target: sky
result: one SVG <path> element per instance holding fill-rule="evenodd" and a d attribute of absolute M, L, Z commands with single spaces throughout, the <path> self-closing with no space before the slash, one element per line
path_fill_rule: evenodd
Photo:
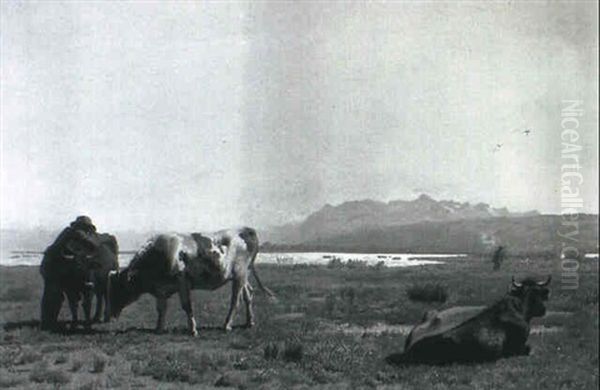
<path fill-rule="evenodd" d="M 40 2 L 2 1 L 0 32 L 0 104 L 1 158 L 0 221 L 2 228 L 62 227 L 79 214 L 89 214 L 101 230 L 213 230 L 236 225 L 266 226 L 295 221 L 326 205 L 367 198 L 379 200 L 412 199 L 424 192 L 437 199 L 487 203 L 515 211 L 560 212 L 561 134 L 561 111 L 564 99 L 583 100 L 584 113 L 578 126 L 584 212 L 598 213 L 598 5 L 593 2 L 277 2 Z"/>

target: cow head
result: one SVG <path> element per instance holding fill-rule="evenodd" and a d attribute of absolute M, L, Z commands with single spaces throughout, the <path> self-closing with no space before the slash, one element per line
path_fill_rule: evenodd
<path fill-rule="evenodd" d="M 548 276 L 547 281 L 538 282 L 531 278 L 527 278 L 520 282 L 516 282 L 513 277 L 509 294 L 516 297 L 523 301 L 524 315 L 528 320 L 534 317 L 539 317 L 545 315 L 546 311 L 544 302 L 548 300 L 549 292 L 548 286 L 551 280 L 551 276 Z"/>
<path fill-rule="evenodd" d="M 225 254 L 226 246 L 222 243 L 217 243 L 212 239 L 208 237 L 198 235 L 195 237 L 198 245 L 198 255 L 202 258 L 207 258 L 212 260 L 212 262 L 217 262 Z"/>
<path fill-rule="evenodd" d="M 132 291 L 131 282 L 129 279 L 127 270 L 123 270 L 122 272 L 114 271 L 110 271 L 107 280 L 107 286 L 108 306 L 107 311 L 110 318 L 118 318 L 124 307 L 135 300 L 138 296 Z"/>

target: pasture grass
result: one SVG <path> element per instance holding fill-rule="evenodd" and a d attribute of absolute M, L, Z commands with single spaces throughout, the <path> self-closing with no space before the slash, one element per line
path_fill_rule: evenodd
<path fill-rule="evenodd" d="M 429 283 L 424 285 L 413 285 L 407 289 L 407 294 L 408 298 L 412 301 L 425 302 L 438 302 L 443 303 L 447 300 L 448 296 L 447 289 L 443 285 L 437 284 L 433 284 Z"/>
<path fill-rule="evenodd" d="M 186 334 L 186 319 L 176 296 L 170 299 L 166 334 L 157 335 L 152 331 L 157 317 L 153 297 L 146 296 L 124 310 L 120 318 L 108 324 L 95 324 L 92 332 L 43 333 L 37 327 L 42 284 L 37 267 L 0 267 L 0 296 L 16 296 L 20 299 L 0 299 L 0 387 L 48 387 L 96 389 L 105 388 L 156 388 L 167 389 L 224 387 L 254 389 L 308 388 L 447 389 L 597 389 L 598 382 L 598 261 L 583 259 L 579 271 L 579 287 L 575 290 L 561 290 L 559 264 L 529 255 L 531 262 L 507 257 L 500 271 L 491 272 L 491 263 L 477 258 L 449 259 L 446 264 L 405 268 L 368 267 L 362 264 L 323 266 L 294 266 L 257 265 L 261 280 L 277 294 L 277 301 L 270 300 L 256 288 L 255 303 L 257 325 L 249 330 L 239 326 L 229 333 L 220 330 L 228 307 L 230 288 L 225 287 L 213 292 L 195 291 L 192 298 L 199 327 L 199 337 L 193 338 Z M 543 278 L 548 274 L 553 274 L 547 317 L 533 320 L 533 325 L 562 326 L 561 332 L 530 335 L 533 355 L 500 360 L 494 363 L 400 368 L 387 365 L 383 360 L 388 354 L 402 351 L 406 335 L 393 331 L 393 327 L 418 323 L 426 311 L 460 305 L 483 305 L 492 303 L 506 293 L 512 276 L 521 277 L 533 275 Z M 409 299 L 409 289 L 428 285 L 443 286 L 447 294 L 446 300 Z M 235 323 L 242 325 L 246 317 L 241 304 Z M 68 309 L 64 303 L 60 320 L 69 320 Z M 362 332 L 341 332 L 348 327 L 366 330 Z M 369 333 L 369 328 L 376 325 L 383 330 Z M 16 293 L 20 288 L 30 293 Z"/>

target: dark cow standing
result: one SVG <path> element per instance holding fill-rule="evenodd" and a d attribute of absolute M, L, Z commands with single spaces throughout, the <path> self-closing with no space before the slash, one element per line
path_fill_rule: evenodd
<path fill-rule="evenodd" d="M 385 359 L 391 364 L 419 363 L 440 364 L 454 362 L 471 362 L 488 361 L 506 357 L 529 354 L 530 348 L 526 343 L 529 335 L 531 318 L 545 315 L 546 310 L 544 304 L 549 295 L 548 285 L 550 281 L 550 277 L 544 282 L 537 282 L 529 277 L 520 284 L 513 280 L 509 293 L 498 302 L 486 308 L 474 307 L 457 307 L 438 312 L 434 311 L 427 314 L 423 322 L 412 329 L 406 341 L 403 354 L 391 354 Z"/>
<path fill-rule="evenodd" d="M 197 332 L 191 301 L 191 289 L 215 290 L 231 280 L 232 284 L 232 292 L 230 308 L 224 326 L 225 330 L 231 330 L 233 318 L 241 296 L 246 304 L 247 326 L 254 325 L 254 315 L 252 309 L 252 289 L 247 278 L 251 270 L 260 288 L 272 297 L 272 292 L 262 285 L 254 269 L 254 263 L 258 252 L 259 244 L 255 229 L 245 228 L 221 231 L 210 235 L 197 233 L 187 235 L 161 234 L 151 239 L 134 257 L 128 267 L 117 273 L 111 273 L 109 280 L 109 290 L 110 312 L 116 318 L 125 306 L 135 301 L 144 293 L 149 293 L 156 297 L 158 316 L 156 328 L 158 332 L 163 331 L 168 298 L 175 293 L 179 293 L 181 305 L 187 315 L 189 332 L 195 336 Z"/>
<path fill-rule="evenodd" d="M 118 245 L 114 236 L 107 234 L 96 234 L 95 229 L 88 217 L 80 217 L 63 231 L 52 245 L 48 247 L 44 254 L 40 269 L 44 282 L 44 289 L 41 305 L 41 329 L 56 329 L 58 315 L 66 294 L 72 316 L 72 328 L 77 325 L 78 309 L 79 301 L 84 298 L 83 305 L 87 329 L 91 326 L 91 306 L 92 294 L 96 295 L 97 300 L 94 321 L 99 321 L 104 303 L 107 299 L 106 287 L 109 271 L 118 269 Z M 105 312 L 104 319 L 109 320 L 108 312 Z"/>

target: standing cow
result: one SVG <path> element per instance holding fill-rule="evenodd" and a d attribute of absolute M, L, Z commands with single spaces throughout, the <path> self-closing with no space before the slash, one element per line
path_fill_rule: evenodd
<path fill-rule="evenodd" d="M 44 281 L 44 289 L 41 304 L 41 328 L 47 330 L 56 328 L 58 315 L 66 294 L 72 316 L 71 327 L 77 326 L 79 302 L 83 296 L 83 304 L 86 328 L 91 327 L 91 306 L 92 294 L 96 295 L 97 300 L 94 321 L 99 321 L 103 304 L 107 298 L 106 289 L 109 271 L 118 270 L 118 245 L 114 236 L 107 234 L 97 234 L 89 217 L 80 216 L 58 236 L 55 242 L 46 249 L 40 268 L 40 272 Z M 109 316 L 106 311 L 103 319 L 108 320 Z"/>
<path fill-rule="evenodd" d="M 155 297 L 158 316 L 156 327 L 157 332 L 163 332 L 167 307 L 167 299 L 175 293 L 179 293 L 181 305 L 187 315 L 189 331 L 193 336 L 197 335 L 196 323 L 194 318 L 191 300 L 191 289 L 215 290 L 231 280 L 232 284 L 231 304 L 224 325 L 226 331 L 231 330 L 234 313 L 242 296 L 246 307 L 247 326 L 254 326 L 254 317 L 252 309 L 252 289 L 247 278 L 251 270 L 260 288 L 273 298 L 273 293 L 262 285 L 254 268 L 254 263 L 258 252 L 259 244 L 255 229 L 245 228 L 221 231 L 210 235 L 194 233 L 188 235 L 162 234 L 154 237 L 135 255 L 128 267 L 119 272 L 113 272 L 109 277 L 109 298 L 111 315 L 117 318 L 125 306 L 135 301 L 144 293 L 150 293 Z"/>

